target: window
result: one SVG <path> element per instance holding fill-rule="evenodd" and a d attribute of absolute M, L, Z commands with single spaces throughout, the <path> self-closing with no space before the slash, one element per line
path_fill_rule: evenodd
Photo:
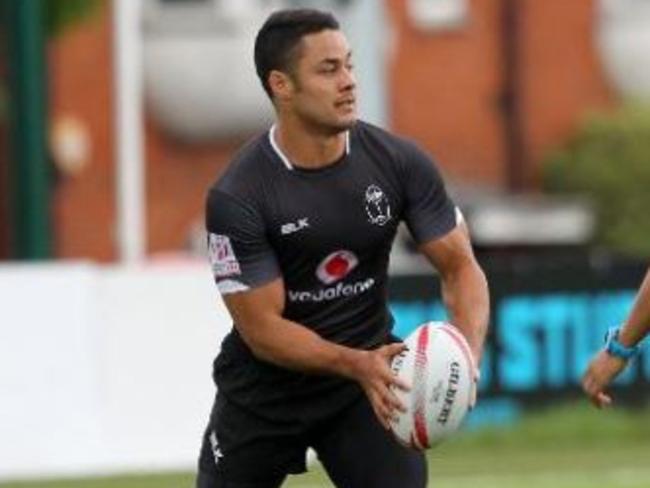
<path fill-rule="evenodd" d="M 414 25 L 422 29 L 429 30 L 433 30 L 455 28 L 461 27 L 467 20 L 469 7 L 468 0 L 407 0 L 407 5 L 409 16 Z"/>

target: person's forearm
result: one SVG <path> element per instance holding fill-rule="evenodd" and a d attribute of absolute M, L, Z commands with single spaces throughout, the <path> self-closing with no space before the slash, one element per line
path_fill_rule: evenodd
<path fill-rule="evenodd" d="M 443 278 L 442 285 L 443 298 L 451 319 L 451 323 L 460 329 L 467 339 L 477 362 L 477 367 L 480 362 L 483 350 L 483 346 L 488 327 L 490 310 L 488 285 L 485 276 L 476 262 L 468 263 Z"/>
<path fill-rule="evenodd" d="M 322 338 L 314 332 L 301 324 L 278 317 L 256 327 L 255 336 L 243 337 L 257 358 L 285 368 L 309 373 L 338 375 L 354 379 L 358 361 L 365 352 L 336 344 Z"/>
<path fill-rule="evenodd" d="M 619 334 L 619 341 L 626 346 L 632 346 L 637 344 L 645 338 L 650 332 L 650 269 L 646 275 L 637 295 L 632 309 Z"/>

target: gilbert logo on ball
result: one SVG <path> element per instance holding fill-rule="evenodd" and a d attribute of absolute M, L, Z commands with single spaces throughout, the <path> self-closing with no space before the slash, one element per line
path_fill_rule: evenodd
<path fill-rule="evenodd" d="M 450 324 L 442 322 L 428 322 L 420 326 L 405 339 L 408 350 L 395 357 L 392 363 L 392 368 L 399 378 L 411 386 L 411 390 L 407 392 L 395 389 L 395 393 L 407 408 L 406 412 L 399 412 L 392 426 L 392 430 L 397 439 L 405 445 L 418 449 L 426 449 L 434 446 L 457 431 L 469 408 L 474 388 L 475 368 L 469 346 L 461 332 Z"/>
<path fill-rule="evenodd" d="M 331 284 L 342 279 L 350 273 L 358 264 L 358 259 L 353 252 L 345 250 L 340 250 L 328 255 L 318 266 L 316 272 L 317 277 L 325 284 Z"/>

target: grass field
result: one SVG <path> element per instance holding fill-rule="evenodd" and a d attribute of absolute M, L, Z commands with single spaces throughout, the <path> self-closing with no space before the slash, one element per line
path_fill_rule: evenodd
<path fill-rule="evenodd" d="M 634 412 L 611 410 L 603 413 L 583 405 L 576 407 L 566 406 L 529 416 L 512 427 L 483 429 L 471 432 L 465 432 L 429 453 L 430 486 L 438 488 L 607 488 L 650 488 L 650 409 Z M 177 473 L 93 479 L 0 483 L 0 488 L 192 488 L 193 476 L 189 473 Z M 316 488 L 332 486 L 316 465 L 308 474 L 288 479 L 284 486 L 288 488 Z"/>

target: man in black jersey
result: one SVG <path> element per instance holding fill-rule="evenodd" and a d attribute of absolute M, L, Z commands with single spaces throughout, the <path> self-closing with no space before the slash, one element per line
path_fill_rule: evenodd
<path fill-rule="evenodd" d="M 348 42 L 331 14 L 313 10 L 285 10 L 272 14 L 259 31 L 255 46 L 255 61 L 259 77 L 277 112 L 276 124 L 242 148 L 219 181 L 210 189 L 206 211 L 209 251 L 214 278 L 235 324 L 213 365 L 217 396 L 203 440 L 197 484 L 199 488 L 270 488 L 280 486 L 287 474 L 305 472 L 305 449 L 312 446 L 337 488 L 421 488 L 427 484 L 426 463 L 422 453 L 400 445 L 390 433 L 390 420 L 402 406 L 392 388 L 408 388 L 394 377 L 389 361 L 405 347 L 391 336 L 392 318 L 387 305 L 387 269 L 390 250 L 399 221 L 405 221 L 419 247 L 441 274 L 444 299 L 452 321 L 465 334 L 478 365 L 487 328 L 489 305 L 487 282 L 473 255 L 465 226 L 433 162 L 417 145 L 356 119 L 356 88 Z"/>

